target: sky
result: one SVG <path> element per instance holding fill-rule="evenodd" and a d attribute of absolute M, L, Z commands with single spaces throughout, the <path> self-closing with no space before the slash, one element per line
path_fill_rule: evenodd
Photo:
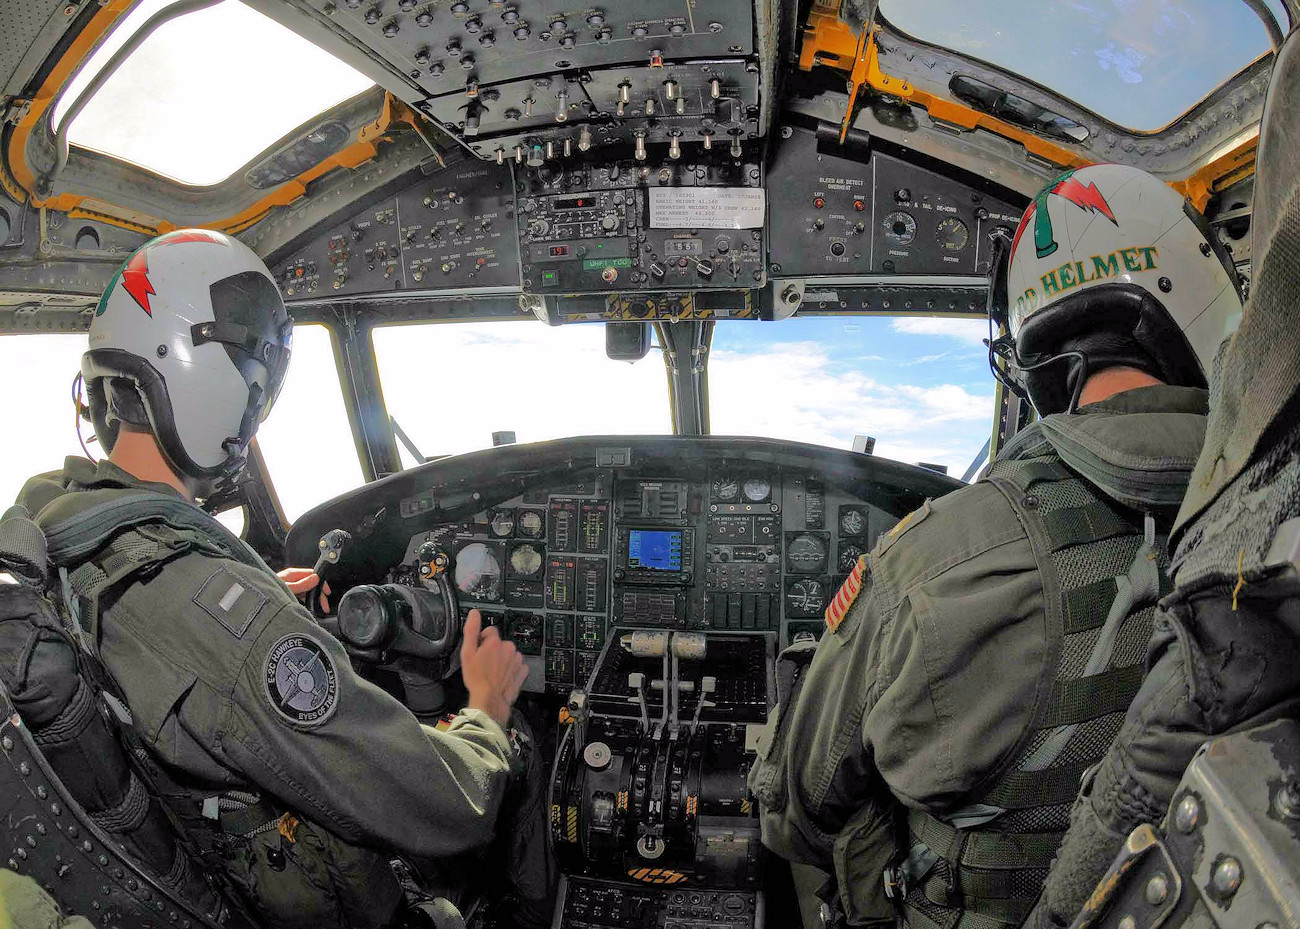
<path fill-rule="evenodd" d="M 857 433 L 877 438 L 875 454 L 904 461 L 946 464 L 956 477 L 965 471 L 991 432 L 994 387 L 980 340 L 987 332 L 982 321 L 923 318 L 798 317 L 779 322 L 721 321 L 716 328 L 709 374 L 713 434 L 775 437 L 848 449 Z M 490 446 L 492 431 L 515 431 L 519 443 L 589 434 L 669 434 L 671 427 L 666 377 L 658 348 L 638 363 L 614 362 L 604 356 L 604 327 L 596 323 L 553 327 L 532 320 L 498 323 L 414 325 L 377 330 L 375 342 L 387 408 L 425 456 L 460 453 Z M 319 325 L 296 328 L 292 366 L 277 405 L 258 437 L 287 516 L 291 521 L 311 507 L 360 484 L 362 479 L 334 366 L 328 333 Z M 0 336 L 0 391 L 25 399 L 11 411 L 13 440 L 0 458 L 0 510 L 13 500 L 26 477 L 61 466 L 64 455 L 79 454 L 70 390 L 86 337 L 75 335 Z M 90 441 L 92 456 L 103 453 Z"/>

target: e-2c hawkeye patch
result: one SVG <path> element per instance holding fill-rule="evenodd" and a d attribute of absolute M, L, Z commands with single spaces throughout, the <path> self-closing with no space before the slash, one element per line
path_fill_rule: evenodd
<path fill-rule="evenodd" d="M 267 697 L 275 711 L 297 727 L 313 727 L 323 724 L 337 708 L 338 680 L 333 660 L 324 647 L 308 635 L 290 634 L 279 639 L 269 651 L 265 663 L 263 681 Z"/>
<path fill-rule="evenodd" d="M 842 585 L 825 612 L 824 617 L 827 628 L 832 634 L 836 632 L 861 591 L 868 568 L 868 555 L 861 555 L 851 573 Z"/>

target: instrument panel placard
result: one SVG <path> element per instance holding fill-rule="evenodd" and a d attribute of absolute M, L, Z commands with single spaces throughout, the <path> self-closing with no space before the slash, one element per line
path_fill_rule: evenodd
<path fill-rule="evenodd" d="M 650 212 L 650 228 L 754 229 L 764 226 L 766 197 L 762 189 L 752 188 L 705 187 L 652 187 L 648 189 Z"/>

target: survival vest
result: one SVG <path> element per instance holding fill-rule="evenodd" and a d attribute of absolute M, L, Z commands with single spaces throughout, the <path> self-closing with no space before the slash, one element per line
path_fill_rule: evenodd
<path fill-rule="evenodd" d="M 1047 624 L 1061 644 L 1056 681 L 1014 758 L 982 795 L 942 819 L 914 809 L 900 810 L 898 854 L 885 873 L 885 889 L 914 929 L 992 929 L 1021 924 L 1034 905 L 1069 821 L 1069 811 L 1087 773 L 1107 752 L 1143 679 L 1145 655 L 1158 599 L 1169 590 L 1167 536 L 1188 481 L 1195 451 L 1185 460 L 1160 455 L 1143 460 L 1107 449 L 1088 417 L 1057 415 L 1032 425 L 1016 436 L 984 477 L 1003 493 L 1027 532 L 1042 580 Z"/>
<path fill-rule="evenodd" d="M 202 855 L 161 798 L 173 792 L 166 775 L 150 760 L 114 681 L 99 661 L 96 648 L 100 598 L 194 547 L 219 550 L 220 555 L 259 564 L 261 560 L 219 523 L 188 503 L 155 493 L 114 489 L 63 495 L 33 516 L 21 507 L 13 507 L 0 521 L 0 682 L 44 760 L 94 826 L 111 836 L 133 861 L 144 866 L 160 887 L 215 924 L 240 924 L 199 859 Z M 98 879 L 84 868 L 56 866 L 61 883 Z M 38 874 L 44 884 L 58 886 L 52 875 Z"/>

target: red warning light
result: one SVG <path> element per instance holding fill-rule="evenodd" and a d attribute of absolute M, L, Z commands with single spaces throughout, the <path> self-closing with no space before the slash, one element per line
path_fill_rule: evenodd
<path fill-rule="evenodd" d="M 865 204 L 863 200 L 859 199 L 855 199 L 853 205 L 855 211 L 861 212 L 865 210 Z"/>
<path fill-rule="evenodd" d="M 813 201 L 814 208 L 818 209 L 822 209 L 825 204 L 824 198 L 820 197 L 816 197 Z"/>

